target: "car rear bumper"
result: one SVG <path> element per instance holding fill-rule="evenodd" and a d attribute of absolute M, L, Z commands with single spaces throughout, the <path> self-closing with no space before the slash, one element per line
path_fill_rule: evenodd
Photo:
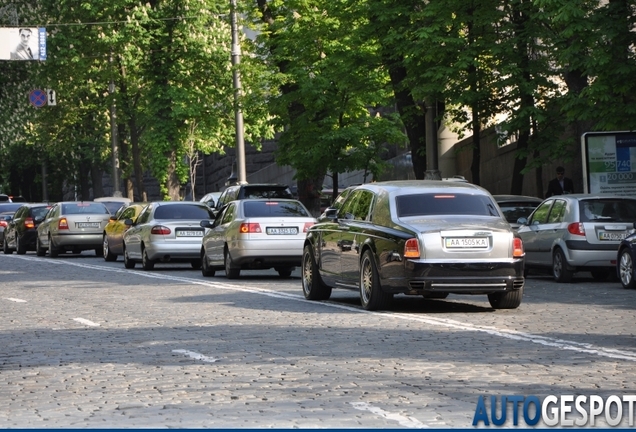
<path fill-rule="evenodd" d="M 617 253 L 619 246 L 619 242 L 614 242 L 607 244 L 592 244 L 586 241 L 567 241 L 566 245 L 568 249 L 567 254 L 567 261 L 570 266 L 577 267 L 613 267 L 616 265 Z"/>
<path fill-rule="evenodd" d="M 168 261 L 200 259 L 201 244 L 200 237 L 198 242 L 186 242 L 162 243 L 158 242 L 147 245 L 146 250 L 150 260 Z"/>
<path fill-rule="evenodd" d="M 232 260 L 235 264 L 245 268 L 270 268 L 277 265 L 286 266 L 301 266 L 304 242 L 304 238 L 301 239 L 291 239 L 284 241 L 262 241 L 246 240 L 231 245 L 230 252 Z"/>
<path fill-rule="evenodd" d="M 103 241 L 101 233 L 88 234 L 84 233 L 74 234 L 76 233 L 59 233 L 52 238 L 53 245 L 58 248 L 81 248 L 85 249 L 100 248 L 103 246 Z"/>
<path fill-rule="evenodd" d="M 408 294 L 421 294 L 434 292 L 462 294 L 486 294 L 498 292 L 504 292 L 522 289 L 525 282 L 523 275 L 524 261 L 521 259 L 502 262 L 468 262 L 434 263 L 411 261 L 405 262 L 406 278 L 406 285 L 401 288 L 395 287 L 395 292 L 402 292 Z"/>

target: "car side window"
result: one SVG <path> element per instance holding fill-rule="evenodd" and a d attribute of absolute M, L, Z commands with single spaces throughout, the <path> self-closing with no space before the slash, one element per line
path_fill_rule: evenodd
<path fill-rule="evenodd" d="M 235 203 L 230 203 L 232 204 L 229 204 L 224 213 L 221 222 L 221 224 L 226 224 L 232 221 L 234 217 L 235 211 L 236 210 Z"/>
<path fill-rule="evenodd" d="M 133 219 L 135 215 L 135 210 L 133 207 L 129 207 L 124 210 L 119 218 L 120 219 Z"/>
<path fill-rule="evenodd" d="M 146 222 L 149 220 L 151 212 L 153 207 L 152 205 L 148 205 L 142 212 L 139 216 L 137 220 L 137 224 L 141 224 Z"/>
<path fill-rule="evenodd" d="M 353 215 L 355 220 L 359 220 L 363 221 L 368 220 L 369 215 L 374 196 L 372 192 L 365 190 L 361 190 L 358 194 L 358 198 L 355 202 L 353 210 Z"/>
<path fill-rule="evenodd" d="M 359 196 L 359 191 L 353 191 L 347 198 L 338 212 L 338 217 L 344 219 L 353 220 L 355 216 L 354 215 L 356 206 L 356 202 Z"/>
<path fill-rule="evenodd" d="M 533 214 L 531 218 L 530 225 L 534 225 L 546 223 L 548 216 L 550 208 L 554 200 L 550 200 L 543 203 L 539 205 Z"/>
<path fill-rule="evenodd" d="M 565 215 L 566 201 L 556 199 L 551 209 L 548 218 L 548 223 L 559 223 L 563 221 L 564 213 Z"/>
<path fill-rule="evenodd" d="M 14 220 L 22 217 L 25 212 L 26 208 L 24 207 L 20 207 L 16 212 L 13 218 Z"/>

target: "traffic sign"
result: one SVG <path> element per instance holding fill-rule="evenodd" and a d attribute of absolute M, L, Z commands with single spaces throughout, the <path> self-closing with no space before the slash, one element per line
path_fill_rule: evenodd
<path fill-rule="evenodd" d="M 30 92 L 29 99 L 31 104 L 36 107 L 41 107 L 47 104 L 47 96 L 45 92 L 43 90 L 39 89 L 35 89 Z"/>
<path fill-rule="evenodd" d="M 56 94 L 54 90 L 50 89 L 46 89 L 45 91 L 47 95 L 47 104 L 50 106 L 55 106 L 56 104 Z"/>

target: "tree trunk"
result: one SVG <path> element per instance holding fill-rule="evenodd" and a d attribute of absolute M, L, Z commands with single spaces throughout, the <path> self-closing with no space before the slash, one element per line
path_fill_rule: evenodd
<path fill-rule="evenodd" d="M 167 176 L 166 187 L 168 191 L 168 195 L 171 201 L 181 201 L 180 190 L 181 185 L 176 171 L 177 161 L 176 152 L 173 148 L 166 156 L 168 159 Z"/>
<path fill-rule="evenodd" d="M 93 197 L 95 198 L 104 196 L 103 181 L 102 182 L 104 172 L 99 168 L 94 161 L 91 168 L 91 179 L 93 190 Z"/>
<path fill-rule="evenodd" d="M 472 122 L 473 144 L 473 154 L 471 168 L 471 174 L 472 178 L 471 181 L 473 184 L 480 185 L 481 150 L 481 125 L 479 119 L 479 113 L 477 108 L 473 105 L 472 111 L 472 115 L 473 119 Z"/>

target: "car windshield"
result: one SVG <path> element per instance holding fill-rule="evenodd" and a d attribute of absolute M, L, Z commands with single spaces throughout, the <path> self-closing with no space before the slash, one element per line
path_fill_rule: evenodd
<path fill-rule="evenodd" d="M 636 219 L 636 200 L 626 199 L 599 199 L 597 200 L 588 200 L 582 201 L 579 207 L 580 211 L 580 220 L 583 222 L 608 221 L 623 222 L 634 222 Z"/>
<path fill-rule="evenodd" d="M 502 211 L 507 221 L 511 223 L 516 223 L 519 218 L 527 218 L 538 205 L 534 205 L 526 203 L 507 203 L 503 204 L 499 204 L 500 208 Z"/>
<path fill-rule="evenodd" d="M 243 206 L 245 217 L 306 217 L 310 217 L 305 208 L 300 203 L 287 201 L 282 202 L 278 201 L 245 201 Z"/>
<path fill-rule="evenodd" d="M 76 202 L 78 203 L 70 203 L 62 204 L 61 214 L 65 215 L 80 214 L 109 214 L 108 209 L 101 203 Z"/>
<path fill-rule="evenodd" d="M 244 190 L 244 198 L 292 198 L 291 193 L 287 187 L 282 187 L 278 188 L 265 186 L 263 187 L 246 187 Z"/>
<path fill-rule="evenodd" d="M 213 218 L 212 214 L 208 207 L 201 205 L 176 204 L 174 205 L 168 205 L 158 206 L 153 217 L 156 219 L 187 219 L 200 220 Z"/>
<path fill-rule="evenodd" d="M 431 215 L 464 215 L 487 216 L 500 216 L 495 207 L 494 203 L 488 196 L 456 193 L 427 193 L 425 194 L 417 194 L 401 195 L 396 197 L 396 208 L 398 217 L 426 216 Z"/>
<path fill-rule="evenodd" d="M 43 219 L 46 214 L 50 208 L 49 206 L 45 206 L 41 207 L 36 207 L 31 209 L 31 212 L 34 218 L 38 218 Z"/>

